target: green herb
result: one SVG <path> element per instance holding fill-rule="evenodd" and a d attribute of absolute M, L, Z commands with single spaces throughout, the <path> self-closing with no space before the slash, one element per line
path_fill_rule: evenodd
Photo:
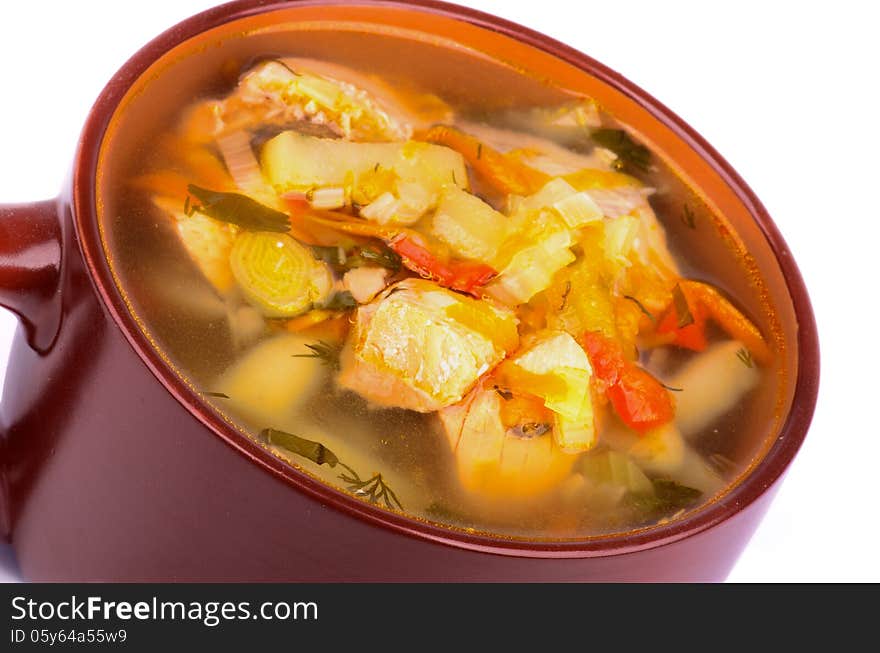
<path fill-rule="evenodd" d="M 669 516 L 692 506 L 701 498 L 703 494 L 700 490 L 685 486 L 669 479 L 652 479 L 654 494 L 640 493 L 632 493 L 627 496 L 626 501 L 631 507 L 644 514 L 647 519 L 654 520 Z"/>
<path fill-rule="evenodd" d="M 683 388 L 680 388 L 667 385 L 661 382 L 659 382 L 661 386 L 669 391 L 676 392 L 683 392 Z"/>
<path fill-rule="evenodd" d="M 636 298 L 630 295 L 623 295 L 623 298 L 632 302 L 636 304 L 640 311 L 652 321 L 656 323 L 656 319 L 652 313 L 648 311 L 640 301 Z"/>
<path fill-rule="evenodd" d="M 396 272 L 400 269 L 402 262 L 400 256 L 383 244 L 365 246 L 356 246 L 348 252 L 342 246 L 320 246 L 314 245 L 310 246 L 314 258 L 323 262 L 341 271 L 364 266 L 379 266 Z"/>
<path fill-rule="evenodd" d="M 349 310 L 358 306 L 358 303 L 349 291 L 342 291 L 334 294 L 327 303 L 326 303 L 321 307 L 328 310 L 340 311 Z"/>
<path fill-rule="evenodd" d="M 264 205 L 245 195 L 209 190 L 190 184 L 187 191 L 201 203 L 199 206 L 190 206 L 190 210 L 200 212 L 214 219 L 236 225 L 246 230 L 285 233 L 290 229 L 290 223 L 288 215 Z"/>
<path fill-rule="evenodd" d="M 381 501 L 385 507 L 391 509 L 396 508 L 402 510 L 402 505 L 396 495 L 385 482 L 381 474 L 378 473 L 366 480 L 362 480 L 352 469 L 345 466 L 351 475 L 342 474 L 339 478 L 347 485 L 347 489 L 357 496 L 364 498 L 373 504 L 377 504 Z"/>
<path fill-rule="evenodd" d="M 282 60 L 277 59 L 272 60 L 277 63 L 286 69 L 296 77 L 301 77 L 301 74 L 294 70 L 289 66 Z"/>
<path fill-rule="evenodd" d="M 560 306 L 558 310 L 561 311 L 565 309 L 572 287 L 571 281 L 567 279 L 565 286 L 562 296 L 562 300 Z"/>
<path fill-rule="evenodd" d="M 183 210 L 184 214 L 188 217 L 192 217 L 196 211 L 192 208 L 191 199 L 189 195 L 187 195 L 184 204 Z"/>
<path fill-rule="evenodd" d="M 508 433 L 516 437 L 528 439 L 543 435 L 551 430 L 552 426 L 548 423 L 528 422 L 513 426 L 507 429 Z"/>
<path fill-rule="evenodd" d="M 751 352 L 744 348 L 742 348 L 737 351 L 737 357 L 746 367 L 750 368 L 754 368 L 754 363 L 753 358 Z"/>
<path fill-rule="evenodd" d="M 513 397 L 513 393 L 508 390 L 505 390 L 496 385 L 493 389 L 494 389 L 497 394 L 502 397 L 506 401 L 510 401 Z"/>
<path fill-rule="evenodd" d="M 638 170 L 644 172 L 649 170 L 651 162 L 651 152 L 644 146 L 635 142 L 624 130 L 607 128 L 599 128 L 591 132 L 591 137 L 594 142 L 611 151 L 617 156 L 614 167 L 620 170 Z"/>
<path fill-rule="evenodd" d="M 227 394 L 219 392 L 205 392 L 204 395 L 210 397 L 228 399 L 230 398 Z"/>
<path fill-rule="evenodd" d="M 377 162 L 374 167 L 373 171 L 377 173 L 380 167 L 380 163 Z"/>
<path fill-rule="evenodd" d="M 482 143 L 478 143 L 477 154 L 477 160 L 480 160 L 482 155 L 482 150 L 483 146 Z"/>
<path fill-rule="evenodd" d="M 686 203 L 683 209 L 683 213 L 681 219 L 684 224 L 691 229 L 696 229 L 696 217 L 694 213 L 690 207 Z"/>
<path fill-rule="evenodd" d="M 365 499 L 374 504 L 381 502 L 388 508 L 404 509 L 396 495 L 378 473 L 366 480 L 362 480 L 355 470 L 344 463 L 330 450 L 320 442 L 309 440 L 285 431 L 269 428 L 265 428 L 260 434 L 269 444 L 280 447 L 295 454 L 305 458 L 319 465 L 327 465 L 331 468 L 339 466 L 346 471 L 338 476 L 346 485 L 347 489 L 357 496 Z"/>
<path fill-rule="evenodd" d="M 296 354 L 292 355 L 296 357 L 317 358 L 326 366 L 336 371 L 340 370 L 340 363 L 339 358 L 342 348 L 342 344 L 329 343 L 323 340 L 319 340 L 316 343 L 304 345 L 310 350 L 310 353 Z"/>
<path fill-rule="evenodd" d="M 673 480 L 667 479 L 653 479 L 652 482 L 657 497 L 661 500 L 677 508 L 681 508 L 688 507 L 698 500 L 704 494 L 700 490 L 683 485 Z"/>
<path fill-rule="evenodd" d="M 677 325 L 679 329 L 686 327 L 694 323 L 694 318 L 692 314 L 686 296 L 677 283 L 672 292 L 674 305 L 678 319 Z"/>
<path fill-rule="evenodd" d="M 327 246 L 309 245 L 315 259 L 323 262 L 335 267 L 345 267 L 347 262 L 347 257 L 344 249 L 339 246 Z"/>
<path fill-rule="evenodd" d="M 368 246 L 356 247 L 349 257 L 349 267 L 360 267 L 363 265 L 376 265 L 396 272 L 401 269 L 402 263 L 401 257 L 395 252 L 383 244 L 379 244 Z"/>
<path fill-rule="evenodd" d="M 265 438 L 268 443 L 280 447 L 305 458 L 319 465 L 327 464 L 331 469 L 341 462 L 336 455 L 319 442 L 309 440 L 284 431 L 268 428 L 262 431 L 260 435 Z"/>
<path fill-rule="evenodd" d="M 458 183 L 456 177 L 455 170 L 452 170 L 452 180 L 455 185 L 459 184 Z"/>

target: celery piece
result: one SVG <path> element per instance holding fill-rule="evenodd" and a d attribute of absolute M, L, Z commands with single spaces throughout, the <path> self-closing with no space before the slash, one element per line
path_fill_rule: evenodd
<path fill-rule="evenodd" d="M 389 170 L 402 182 L 420 182 L 430 192 L 438 192 L 445 186 L 456 185 L 466 188 L 468 177 L 463 158 L 460 154 L 445 146 L 416 142 L 366 143 L 311 137 L 292 131 L 286 131 L 268 141 L 263 147 L 261 158 L 263 172 L 277 192 L 306 191 L 316 187 L 357 185 L 359 176 L 368 176 L 378 171 Z"/>
<path fill-rule="evenodd" d="M 585 352 L 572 336 L 563 331 L 542 333 L 534 343 L 510 361 L 509 365 L 520 368 L 531 376 L 538 377 L 553 377 L 556 382 L 547 384 L 547 388 L 533 387 L 523 389 L 541 397 L 548 408 L 571 420 L 576 420 L 582 415 L 584 396 L 588 394 L 592 370 Z"/>
<path fill-rule="evenodd" d="M 442 193 L 431 227 L 432 234 L 450 247 L 455 254 L 464 258 L 476 260 L 495 266 L 503 244 L 510 231 L 509 219 L 495 210 L 481 199 L 467 192 L 454 187 L 449 187 Z"/>
<path fill-rule="evenodd" d="M 546 184 L 536 193 L 523 199 L 519 209 L 528 211 L 552 207 L 556 203 L 574 194 L 576 191 L 570 184 L 560 177 L 553 179 Z"/>
<path fill-rule="evenodd" d="M 535 342 L 506 364 L 508 372 L 504 372 L 511 387 L 524 386 L 519 389 L 542 398 L 546 407 L 555 413 L 554 438 L 559 448 L 568 453 L 575 453 L 588 450 L 596 443 L 596 431 L 590 385 L 592 369 L 584 351 L 571 335 L 562 331 L 542 333 Z"/>
<path fill-rule="evenodd" d="M 589 390 L 584 395 L 577 417 L 571 418 L 561 414 L 556 415 L 553 434 L 556 442 L 560 449 L 568 453 L 576 453 L 590 450 L 597 442 L 597 433 L 592 398 Z"/>
<path fill-rule="evenodd" d="M 519 305 L 527 302 L 535 295 L 550 286 L 556 273 L 574 261 L 576 257 L 569 248 L 571 244 L 571 235 L 566 231 L 555 231 L 532 246 L 527 246 L 513 254 L 508 264 L 496 279 L 486 286 L 486 293 L 502 303 L 509 305 Z"/>

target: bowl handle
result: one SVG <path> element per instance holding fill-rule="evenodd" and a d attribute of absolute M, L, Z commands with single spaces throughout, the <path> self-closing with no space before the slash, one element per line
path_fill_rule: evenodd
<path fill-rule="evenodd" d="M 0 305 L 10 309 L 18 315 L 25 330 L 29 344 L 40 352 L 49 347 L 57 334 L 60 311 L 59 282 L 62 257 L 60 206 L 56 199 L 36 203 L 13 205 L 0 205 Z"/>
<path fill-rule="evenodd" d="M 17 314 L 25 331 L 27 342 L 36 350 L 42 352 L 51 347 L 60 326 L 61 307 L 59 283 L 62 259 L 60 204 L 58 199 L 34 203 L 14 205 L 0 205 L 0 304 Z M 6 425 L 2 423 L 2 411 L 0 411 L 0 541 L 9 534 L 10 520 L 5 456 L 7 444 Z"/>

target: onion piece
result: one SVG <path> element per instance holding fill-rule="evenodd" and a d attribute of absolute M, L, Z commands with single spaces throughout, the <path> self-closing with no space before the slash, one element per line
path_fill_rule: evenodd
<path fill-rule="evenodd" d="M 328 187 L 316 189 L 307 195 L 309 203 L 312 208 L 319 209 L 329 210 L 341 208 L 346 205 L 346 196 L 345 189 L 341 187 Z"/>
<path fill-rule="evenodd" d="M 390 273 L 388 269 L 380 267 L 362 267 L 352 269 L 345 273 L 343 280 L 344 288 L 349 291 L 356 301 L 361 304 L 367 303 L 386 288 Z"/>
<path fill-rule="evenodd" d="M 578 228 L 588 223 L 601 221 L 603 217 L 602 211 L 588 193 L 584 192 L 578 192 L 554 203 L 553 207 L 565 221 L 568 226 L 572 228 Z"/>
<path fill-rule="evenodd" d="M 364 207 L 360 210 L 361 217 L 385 225 L 393 221 L 398 210 L 400 203 L 391 192 L 385 192 L 368 205 Z"/>
<path fill-rule="evenodd" d="M 705 428 L 740 402 L 743 396 L 755 387 L 760 379 L 760 371 L 754 367 L 748 367 L 738 356 L 738 352 L 746 348 L 738 341 L 727 341 L 712 346 L 704 352 L 697 355 L 673 376 L 667 380 L 669 385 L 683 390 L 676 394 L 676 424 L 684 436 L 691 438 L 702 432 Z"/>
<path fill-rule="evenodd" d="M 250 138 L 245 131 L 236 131 L 217 139 L 217 144 L 229 173 L 238 188 L 243 192 L 261 194 L 268 188 L 264 180 L 257 160 L 251 148 Z"/>

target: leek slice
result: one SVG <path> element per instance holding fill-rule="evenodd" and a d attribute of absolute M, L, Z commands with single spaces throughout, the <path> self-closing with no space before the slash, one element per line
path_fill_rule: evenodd
<path fill-rule="evenodd" d="M 230 256 L 230 262 L 233 274 L 246 298 L 268 317 L 293 317 L 307 311 L 313 304 L 320 303 L 328 297 L 333 285 L 333 278 L 329 269 L 325 264 L 315 260 L 308 249 L 286 234 L 262 232 L 246 232 L 237 237 Z"/>

